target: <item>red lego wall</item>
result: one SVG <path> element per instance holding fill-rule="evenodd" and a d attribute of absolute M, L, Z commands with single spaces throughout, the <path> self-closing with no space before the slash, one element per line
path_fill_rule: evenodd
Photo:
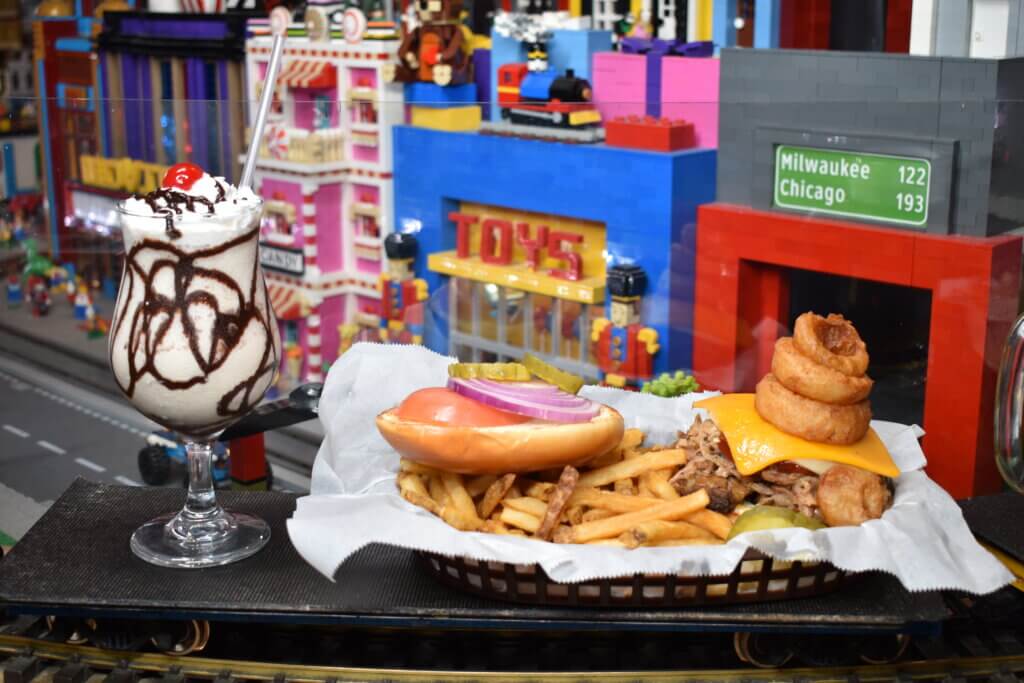
<path fill-rule="evenodd" d="M 788 0 L 783 2 L 780 20 L 780 47 L 794 49 L 829 49 L 830 0 Z"/>
<path fill-rule="evenodd" d="M 829 49 L 829 30 L 831 17 L 830 0 L 784 0 L 781 5 L 780 30 L 780 47 L 794 49 Z M 887 52 L 909 53 L 910 27 L 912 0 L 888 0 L 886 23 L 886 43 L 885 48 Z"/>
<path fill-rule="evenodd" d="M 910 28 L 913 0 L 888 0 L 886 32 L 886 43 L 885 48 L 886 52 L 899 53 L 909 53 Z"/>
<path fill-rule="evenodd" d="M 929 463 L 927 473 L 956 498 L 994 492 L 1002 487 L 993 456 L 993 405 L 996 376 L 1001 350 L 1018 310 L 1022 241 L 1020 237 L 978 238 L 930 235 L 798 215 L 767 212 L 726 204 L 709 204 L 698 209 L 693 369 L 698 381 L 708 388 L 726 391 L 752 391 L 758 379 L 769 371 L 774 342 L 789 318 L 788 269 L 802 269 L 928 290 L 932 299 L 923 427 L 927 433 L 923 444 Z"/>

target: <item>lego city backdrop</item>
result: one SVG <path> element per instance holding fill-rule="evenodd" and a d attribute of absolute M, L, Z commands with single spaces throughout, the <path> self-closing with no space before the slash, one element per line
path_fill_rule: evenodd
<path fill-rule="evenodd" d="M 804 310 L 839 311 L 856 321 L 872 351 L 878 417 L 923 425 L 934 478 L 957 494 L 990 490 L 999 484 L 993 464 L 977 455 L 991 449 L 992 398 L 1000 345 L 1019 308 L 1021 199 L 1019 190 L 1020 2 L 977 3 L 960 15 L 936 0 L 566 0 L 365 2 L 285 3 L 291 18 L 265 133 L 257 143 L 253 188 L 263 197 L 259 255 L 284 349 L 272 398 L 324 378 L 337 358 L 358 341 L 419 344 L 475 362 L 516 360 L 527 352 L 591 382 L 668 395 L 696 389 L 747 390 L 771 368 L 772 348 Z M 267 14 L 280 2 L 204 0 L 46 0 L 0 4 L 0 251 L 6 298 L 0 324 L 106 365 L 106 338 L 123 266 L 117 202 L 159 187 L 169 166 L 186 162 L 237 183 L 250 142 L 255 104 L 263 94 L 273 41 Z M 942 398 L 953 393 L 980 410 L 963 411 Z"/>

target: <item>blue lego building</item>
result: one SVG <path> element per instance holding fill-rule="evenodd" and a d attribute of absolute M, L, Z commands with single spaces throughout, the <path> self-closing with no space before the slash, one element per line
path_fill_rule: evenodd
<path fill-rule="evenodd" d="M 649 283 L 640 310 L 641 323 L 656 330 L 660 347 L 654 358 L 654 373 L 691 366 L 696 207 L 715 198 L 716 151 L 704 149 L 659 153 L 594 145 L 571 145 L 499 136 L 446 132 L 403 126 L 394 128 L 395 213 L 397 229 L 418 230 L 419 245 L 415 273 L 427 280 L 432 297 L 426 316 L 425 343 L 434 350 L 479 360 L 516 358 L 528 350 L 591 379 L 599 376 L 591 348 L 591 325 L 596 318 L 609 318 L 604 274 L 611 265 L 633 263 L 644 268 Z M 504 257 L 500 244 L 483 247 L 483 229 L 463 241 L 462 248 L 478 250 L 482 256 L 459 260 L 458 227 L 451 214 L 464 211 L 468 204 L 474 212 L 492 215 L 498 241 L 503 229 L 516 236 L 517 258 L 523 253 L 518 237 L 536 236 L 539 225 L 549 223 L 552 231 L 580 228 L 600 256 L 581 280 L 526 284 L 531 272 L 523 263 L 493 266 Z M 552 337 L 538 346 L 537 335 Z M 478 226 L 489 223 L 485 214 Z"/>

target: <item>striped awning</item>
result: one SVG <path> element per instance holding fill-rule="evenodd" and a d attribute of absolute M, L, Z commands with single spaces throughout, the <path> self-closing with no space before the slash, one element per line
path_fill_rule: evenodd
<path fill-rule="evenodd" d="M 308 314 L 308 308 L 300 291 L 296 288 L 272 283 L 268 283 L 271 305 L 278 320 L 295 320 L 305 318 Z"/>
<path fill-rule="evenodd" d="M 279 81 L 291 87 L 312 88 L 328 88 L 336 86 L 336 69 L 327 62 L 297 59 L 289 62 L 284 65 L 279 76 Z"/>

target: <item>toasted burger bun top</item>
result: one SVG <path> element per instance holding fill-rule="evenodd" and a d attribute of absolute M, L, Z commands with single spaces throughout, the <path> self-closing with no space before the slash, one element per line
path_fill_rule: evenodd
<path fill-rule="evenodd" d="M 494 427 L 457 427 L 398 419 L 394 409 L 381 413 L 376 420 L 380 433 L 397 452 L 410 460 L 452 472 L 475 475 L 486 474 L 523 473 L 570 465 L 578 466 L 615 448 L 622 439 L 624 428 L 623 417 L 611 407 L 603 406 L 597 416 L 587 422 L 573 423 L 558 423 L 531 421 L 520 424 Z"/>

